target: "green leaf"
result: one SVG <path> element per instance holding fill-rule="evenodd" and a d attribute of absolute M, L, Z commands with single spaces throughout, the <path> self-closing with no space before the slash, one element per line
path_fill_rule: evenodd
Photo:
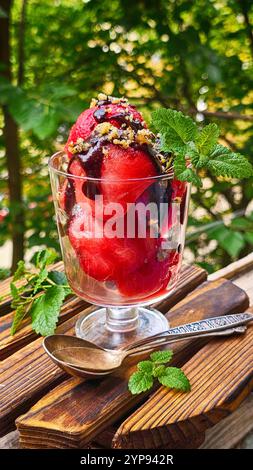
<path fill-rule="evenodd" d="M 198 151 L 204 155 L 207 155 L 214 147 L 217 142 L 217 140 L 219 136 L 219 129 L 217 125 L 213 123 L 209 124 L 202 129 L 199 133 L 196 140 L 196 144 Z"/>
<path fill-rule="evenodd" d="M 244 238 L 249 244 L 253 245 L 253 232 L 245 232 L 244 237 Z"/>
<path fill-rule="evenodd" d="M 159 364 L 163 364 L 168 362 L 172 359 L 173 355 L 173 351 L 171 350 L 166 350 L 164 351 L 156 351 L 152 353 L 151 352 L 150 359 L 154 362 Z"/>
<path fill-rule="evenodd" d="M 253 231 L 253 221 L 245 217 L 239 217 L 232 220 L 230 226 L 231 228 L 243 231 Z"/>
<path fill-rule="evenodd" d="M 186 166 L 186 162 L 184 156 L 180 154 L 178 154 L 175 158 L 174 163 L 174 167 L 175 175 L 178 179 L 182 181 L 186 181 L 195 184 L 196 186 L 200 186 L 202 185 L 202 181 L 201 180 L 196 173 L 192 168 L 187 168 Z"/>
<path fill-rule="evenodd" d="M 58 285 L 68 285 L 68 282 L 65 273 L 60 271 L 53 270 L 48 273 L 48 278 L 54 282 Z"/>
<path fill-rule="evenodd" d="M 138 369 L 139 370 L 146 373 L 152 374 L 153 369 L 153 365 L 152 361 L 146 360 L 147 361 L 142 361 L 138 363 L 137 367 Z"/>
<path fill-rule="evenodd" d="M 220 246 L 232 257 L 237 257 L 241 250 L 245 245 L 245 241 L 243 235 L 239 232 L 230 230 L 226 227 L 222 226 L 209 231 L 208 238 L 217 240 Z"/>
<path fill-rule="evenodd" d="M 166 368 L 165 365 L 159 365 L 155 366 L 154 364 L 153 369 L 153 377 L 157 378 L 162 375 L 164 374 Z"/>
<path fill-rule="evenodd" d="M 36 294 L 39 289 L 40 289 L 43 282 L 44 282 L 48 275 L 48 272 L 46 268 L 45 268 L 41 270 L 37 277 L 34 287 L 33 294 Z"/>
<path fill-rule="evenodd" d="M 185 152 L 187 148 L 187 143 L 194 141 L 197 135 L 197 127 L 193 120 L 189 117 L 184 115 L 181 112 L 171 109 L 162 108 L 157 110 L 152 113 L 152 122 L 157 131 L 162 134 L 165 142 L 163 150 L 167 151 L 176 152 Z"/>
<path fill-rule="evenodd" d="M 131 393 L 134 394 L 139 394 L 148 390 L 153 387 L 153 378 L 151 374 L 148 374 L 142 371 L 138 371 L 134 373 L 133 373 L 130 378 L 128 383 L 128 387 Z"/>
<path fill-rule="evenodd" d="M 191 388 L 189 380 L 181 369 L 174 367 L 167 367 L 163 375 L 158 377 L 159 382 L 166 387 L 175 389 L 180 390 L 185 392 L 190 391 Z"/>
<path fill-rule="evenodd" d="M 242 155 L 238 153 L 233 153 L 227 148 L 221 145 L 217 145 L 214 151 L 209 155 L 209 159 L 207 163 L 207 167 L 217 176 L 231 177 L 238 178 L 245 178 L 249 177 L 253 175 L 253 168 L 249 161 Z"/>
<path fill-rule="evenodd" d="M 19 291 L 17 287 L 15 286 L 14 282 L 11 282 L 10 285 L 10 289 L 13 300 L 18 300 L 19 298 Z"/>
<path fill-rule="evenodd" d="M 37 253 L 35 261 L 35 266 L 40 269 L 44 269 L 47 266 L 53 263 L 57 257 L 58 256 L 55 250 L 49 249 L 44 249 L 46 250 L 42 250 Z"/>
<path fill-rule="evenodd" d="M 38 138 L 42 140 L 50 136 L 56 131 L 58 123 L 58 116 L 54 109 L 53 110 L 50 106 L 49 108 L 44 108 L 41 113 L 40 118 L 36 122 L 33 127 L 33 131 Z"/>
<path fill-rule="evenodd" d="M 14 282 L 21 279 L 24 275 L 26 271 L 25 266 L 25 264 L 23 260 L 21 260 L 18 262 L 18 266 L 14 274 L 13 279 Z"/>
<path fill-rule="evenodd" d="M 32 307 L 30 312 L 32 320 L 32 326 L 36 333 L 45 336 L 49 335 L 54 333 L 56 326 L 60 310 L 66 295 L 64 287 L 59 286 L 53 286 L 48 288 L 46 292 L 36 299 L 35 300 Z"/>
<path fill-rule="evenodd" d="M 11 335 L 14 335 L 17 330 L 22 322 L 27 313 L 27 307 L 26 309 L 24 305 L 19 305 L 16 310 L 14 316 L 10 331 Z"/>

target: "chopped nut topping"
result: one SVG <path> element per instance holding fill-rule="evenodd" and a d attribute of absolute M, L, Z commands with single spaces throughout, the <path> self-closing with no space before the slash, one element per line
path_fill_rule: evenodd
<path fill-rule="evenodd" d="M 97 103 L 97 100 L 94 98 L 93 97 L 90 103 L 90 108 L 96 107 Z"/>
<path fill-rule="evenodd" d="M 84 152 L 88 150 L 91 145 L 87 142 L 83 141 L 85 140 L 81 138 L 78 138 L 76 144 L 75 144 L 71 141 L 69 145 L 68 146 L 68 151 L 73 154 Z"/>
<path fill-rule="evenodd" d="M 113 139 L 112 143 L 116 145 L 120 145 L 120 146 L 126 149 L 129 148 L 130 142 L 131 141 L 117 139 Z"/>
<path fill-rule="evenodd" d="M 136 140 L 137 143 L 142 144 L 152 144 L 152 141 L 153 133 L 147 129 L 142 129 L 137 131 Z"/>
<path fill-rule="evenodd" d="M 106 94 L 102 93 L 99 93 L 98 96 L 98 100 L 101 101 L 107 100 L 107 98 L 108 98 Z"/>
<path fill-rule="evenodd" d="M 102 136 L 103 135 L 108 134 L 113 126 L 108 122 L 104 122 L 99 124 L 98 124 L 95 129 L 96 133 Z"/>

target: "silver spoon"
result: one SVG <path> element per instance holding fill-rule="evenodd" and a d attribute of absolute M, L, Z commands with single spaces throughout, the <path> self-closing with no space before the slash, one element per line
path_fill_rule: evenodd
<path fill-rule="evenodd" d="M 160 347 L 166 344 L 191 338 L 228 335 L 245 332 L 247 323 L 253 320 L 253 315 L 245 313 L 212 318 L 206 320 L 202 320 L 170 329 L 148 338 L 140 340 L 120 350 L 113 350 L 105 349 L 85 340 L 75 337 L 63 335 L 54 335 L 46 337 L 43 342 L 43 346 L 47 353 L 56 364 L 70 374 L 90 378 L 102 377 L 119 369 L 122 363 L 127 356 L 138 354 Z"/>

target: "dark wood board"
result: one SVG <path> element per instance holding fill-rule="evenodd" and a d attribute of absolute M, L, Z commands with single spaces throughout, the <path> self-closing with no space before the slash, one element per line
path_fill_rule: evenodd
<path fill-rule="evenodd" d="M 119 377 L 109 377 L 97 382 L 83 382 L 78 379 L 70 379 L 62 383 L 46 395 L 24 415 L 19 417 L 16 422 L 21 436 L 21 445 L 25 447 L 34 446 L 37 434 L 40 436 L 40 446 L 51 448 L 53 442 L 58 447 L 84 447 L 100 433 L 127 413 L 135 406 L 145 400 L 147 396 L 132 396 L 127 389 L 127 381 L 134 368 L 130 367 L 125 370 L 123 375 Z M 230 281 L 220 280 L 213 283 L 206 283 L 170 310 L 167 316 L 172 326 L 214 316 L 244 311 L 248 306 L 248 298 L 244 291 L 233 285 Z M 185 341 L 187 342 L 174 344 L 174 364 L 182 365 L 194 355 L 204 344 L 200 341 Z"/>

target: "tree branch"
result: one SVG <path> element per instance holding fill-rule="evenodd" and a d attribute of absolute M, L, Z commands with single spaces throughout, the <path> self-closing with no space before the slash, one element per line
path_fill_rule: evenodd
<path fill-rule="evenodd" d="M 245 115 L 238 113 L 232 113 L 228 112 L 216 111 L 213 112 L 205 110 L 206 111 L 201 111 L 201 115 L 202 114 L 207 117 L 222 119 L 229 120 L 237 120 L 248 121 L 253 122 L 253 115 Z M 194 114 L 197 112 L 193 109 L 190 109 L 189 112 L 190 114 Z"/>

